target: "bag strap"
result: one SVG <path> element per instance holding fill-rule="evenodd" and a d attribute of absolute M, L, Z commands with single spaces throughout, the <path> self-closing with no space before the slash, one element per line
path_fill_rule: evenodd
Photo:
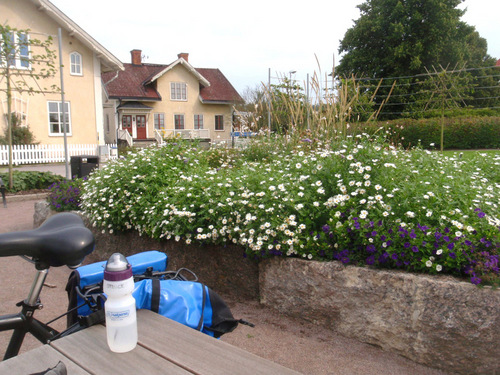
<path fill-rule="evenodd" d="M 96 324 L 103 323 L 105 322 L 105 311 L 104 309 L 100 309 L 86 316 L 83 316 L 79 317 L 79 320 L 80 326 L 86 327 L 90 327 Z"/>
<path fill-rule="evenodd" d="M 206 295 L 205 286 L 202 282 L 201 284 L 202 290 L 202 298 L 201 315 L 200 320 L 198 325 L 197 330 L 200 331 L 203 329 L 204 317 L 204 313 L 206 301 Z"/>
<path fill-rule="evenodd" d="M 151 306 L 151 310 L 156 313 L 159 313 L 160 301 L 160 295 L 161 289 L 160 280 L 157 278 L 152 278 L 152 287 Z"/>

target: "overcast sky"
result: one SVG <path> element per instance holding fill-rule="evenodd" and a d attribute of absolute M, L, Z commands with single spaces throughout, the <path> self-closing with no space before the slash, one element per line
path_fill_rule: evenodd
<path fill-rule="evenodd" d="M 359 16 L 359 11 L 356 7 L 363 0 L 312 0 L 296 3 L 279 0 L 254 0 L 250 2 L 239 2 L 232 0 L 199 0 L 177 1 L 153 0 L 87 0 L 83 1 L 65 0 L 50 0 L 62 11 L 108 50 L 123 62 L 130 62 L 130 50 L 141 49 L 146 57 L 144 62 L 168 64 L 176 60 L 178 52 L 189 52 L 189 62 L 196 68 L 219 68 L 241 94 L 249 87 L 254 88 L 262 82 L 267 82 L 269 67 L 272 77 L 287 75 L 292 71 L 297 72 L 291 77 L 303 82 L 308 74 L 331 72 L 334 57 L 337 65 L 340 60 L 338 52 L 339 43 L 347 30 Z M 476 27 L 481 36 L 488 41 L 488 53 L 495 58 L 500 58 L 500 29 L 499 24 L 500 0 L 466 0 L 460 7 L 468 9 L 463 19 L 467 23 Z"/>

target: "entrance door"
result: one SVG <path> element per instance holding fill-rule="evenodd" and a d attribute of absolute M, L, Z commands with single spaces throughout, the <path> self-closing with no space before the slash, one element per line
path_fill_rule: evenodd
<path fill-rule="evenodd" d="M 132 116 L 130 115 L 123 115 L 122 118 L 122 129 L 123 129 L 127 130 L 132 136 Z"/>
<path fill-rule="evenodd" d="M 138 115 L 136 116 L 137 132 L 137 139 L 145 139 L 147 138 L 146 129 L 146 116 L 144 115 Z"/>

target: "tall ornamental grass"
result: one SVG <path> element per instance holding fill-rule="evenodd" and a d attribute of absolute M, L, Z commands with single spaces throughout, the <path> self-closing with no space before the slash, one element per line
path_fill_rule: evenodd
<path fill-rule="evenodd" d="M 365 134 L 328 144 L 316 140 L 304 139 L 296 145 L 257 141 L 244 150 L 219 149 L 201 150 L 184 143 L 169 143 L 165 147 L 144 149 L 116 162 L 111 162 L 91 175 L 84 184 L 81 206 L 94 224 L 105 232 L 136 230 L 139 234 L 157 239 L 171 239 L 189 244 L 240 244 L 248 257 L 288 256 L 319 260 L 338 260 L 345 264 L 366 265 L 431 274 L 449 274 L 466 277 L 474 284 L 499 285 L 499 221 L 500 154 L 481 154 L 465 160 L 419 149 L 408 151 L 371 139 Z"/>

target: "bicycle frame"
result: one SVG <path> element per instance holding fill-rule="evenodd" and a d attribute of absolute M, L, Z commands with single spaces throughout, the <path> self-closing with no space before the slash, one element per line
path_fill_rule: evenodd
<path fill-rule="evenodd" d="M 82 263 L 86 256 L 94 250 L 95 240 L 91 231 L 85 226 L 81 217 L 74 213 L 64 212 L 50 217 L 37 229 L 0 234 L 0 257 L 19 256 L 35 264 L 36 272 L 28 297 L 16 305 L 21 307 L 21 313 L 0 316 L 0 331 L 14 330 L 3 359 L 5 360 L 17 355 L 28 332 L 41 342 L 45 344 L 58 338 L 75 331 L 78 327 L 74 325 L 60 333 L 49 326 L 54 321 L 66 315 L 66 313 L 45 324 L 34 318 L 35 311 L 42 308 L 39 298 L 50 267 L 58 267 L 63 266 L 76 267 Z"/>
<path fill-rule="evenodd" d="M 6 351 L 3 360 L 16 356 L 19 352 L 26 334 L 30 333 L 37 339 L 44 344 L 48 343 L 60 333 L 34 318 L 34 312 L 42 307 L 38 300 L 49 269 L 37 270 L 37 271 L 27 298 L 23 301 L 18 303 L 17 306 L 22 306 L 21 312 L 17 314 L 9 314 L 0 316 L 0 331 L 14 330 Z"/>

